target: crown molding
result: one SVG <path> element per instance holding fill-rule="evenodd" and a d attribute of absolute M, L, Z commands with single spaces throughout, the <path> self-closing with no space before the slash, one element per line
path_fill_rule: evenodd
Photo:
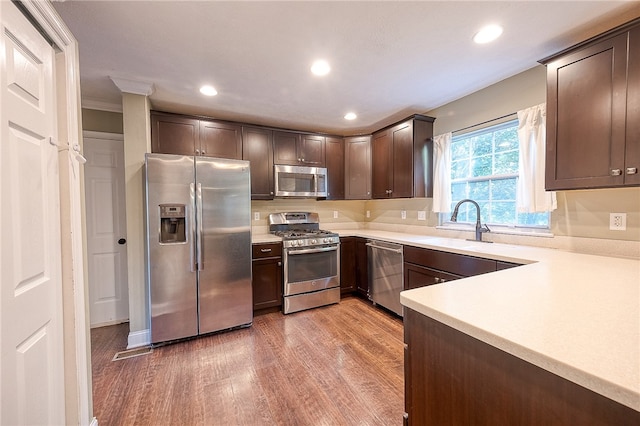
<path fill-rule="evenodd" d="M 83 97 L 81 103 L 82 109 L 87 109 L 110 112 L 122 113 L 123 111 L 122 103 L 114 103 L 97 99 L 87 98 Z"/>
<path fill-rule="evenodd" d="M 153 83 L 144 82 L 109 76 L 109 77 L 118 88 L 121 92 L 146 96 L 150 96 L 154 91 L 154 87 Z"/>

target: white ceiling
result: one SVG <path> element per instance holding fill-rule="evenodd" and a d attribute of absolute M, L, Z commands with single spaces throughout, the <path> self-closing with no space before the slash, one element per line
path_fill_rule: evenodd
<path fill-rule="evenodd" d="M 153 109 L 304 130 L 348 135 L 371 131 L 414 113 L 423 113 L 535 66 L 539 60 L 620 23 L 640 15 L 640 1 L 601 1 L 359 1 L 320 1 L 251 2 L 239 1 L 77 1 L 53 2 L 56 8 L 79 42 L 81 85 L 83 104 L 121 105 L 120 92 L 109 77 L 152 83 L 156 89 L 150 97 Z M 505 29 L 501 38 L 489 45 L 475 45 L 470 38 L 486 23 L 500 23 Z M 322 57 L 330 62 L 333 71 L 322 79 L 309 73 L 311 61 Z M 220 94 L 209 99 L 197 91 L 204 82 L 214 85 Z M 359 117 L 350 123 L 342 118 L 347 111 L 355 111 Z"/>

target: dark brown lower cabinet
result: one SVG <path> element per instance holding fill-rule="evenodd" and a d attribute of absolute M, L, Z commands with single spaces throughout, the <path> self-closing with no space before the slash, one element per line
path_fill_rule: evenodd
<path fill-rule="evenodd" d="M 366 244 L 367 240 L 364 238 L 357 237 L 355 242 L 356 258 L 356 272 L 357 294 L 365 298 L 368 298 L 368 261 L 367 248 Z"/>
<path fill-rule="evenodd" d="M 253 305 L 254 315 L 264 313 L 280 310 L 283 302 L 283 278 L 282 255 L 282 247 L 281 243 L 270 243 L 268 244 L 253 244 L 252 249 L 253 258 L 252 265 L 252 275 Z"/>
<path fill-rule="evenodd" d="M 340 240 L 340 279 L 341 295 L 350 294 L 356 291 L 357 287 L 356 278 L 356 238 L 352 237 L 342 237 Z"/>
<path fill-rule="evenodd" d="M 640 425 L 640 412 L 632 409 L 543 369 L 410 309 L 406 309 L 404 319 L 405 347 L 405 425 L 417 426 L 432 425 L 473 425 L 480 426 L 511 425 L 529 426 L 546 425 Z"/>

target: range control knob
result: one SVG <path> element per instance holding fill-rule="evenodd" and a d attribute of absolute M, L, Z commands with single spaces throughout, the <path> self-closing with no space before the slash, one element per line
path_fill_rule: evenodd
<path fill-rule="evenodd" d="M 311 242 L 311 244 L 317 244 L 317 240 L 316 239 L 312 239 Z"/>

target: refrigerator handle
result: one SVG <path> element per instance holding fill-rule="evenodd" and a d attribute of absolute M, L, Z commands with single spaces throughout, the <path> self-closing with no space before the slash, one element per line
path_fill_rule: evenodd
<path fill-rule="evenodd" d="M 203 249 L 202 242 L 202 232 L 203 212 L 202 208 L 203 204 L 202 199 L 202 190 L 201 183 L 197 183 L 197 198 L 196 202 L 197 212 L 197 221 L 196 244 L 197 260 L 198 270 L 203 270 L 204 266 L 202 260 L 202 253 Z"/>
<path fill-rule="evenodd" d="M 190 212 L 189 223 L 189 230 L 191 237 L 189 246 L 190 262 L 190 271 L 195 273 L 196 267 L 195 258 L 196 242 L 196 232 L 195 195 L 195 187 L 194 183 L 190 183 L 190 201 L 191 203 L 189 211 Z"/>

